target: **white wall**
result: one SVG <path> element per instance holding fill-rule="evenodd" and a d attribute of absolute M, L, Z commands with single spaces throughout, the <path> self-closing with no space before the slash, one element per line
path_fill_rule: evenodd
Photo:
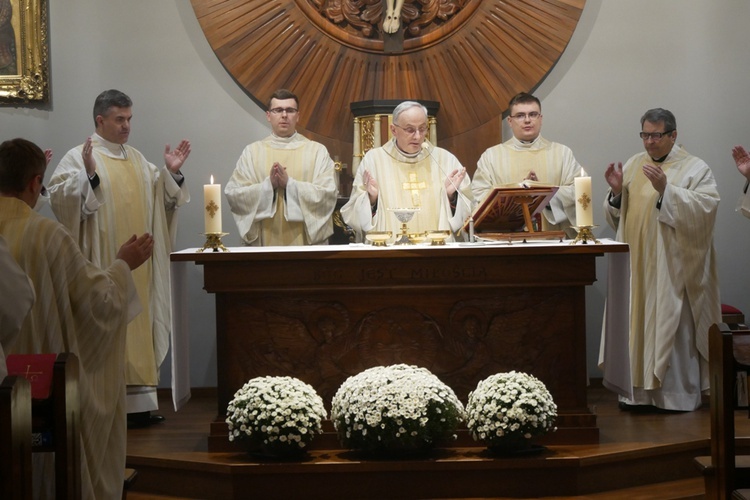
<path fill-rule="evenodd" d="M 744 293 L 750 277 L 750 265 L 743 260 L 743 252 L 750 247 L 750 222 L 733 211 L 743 182 L 731 159 L 731 146 L 750 143 L 747 80 L 750 57 L 749 3 L 732 0 L 589 0 L 568 49 L 535 93 L 542 99 L 545 137 L 569 145 L 579 161 L 593 177 L 595 204 L 599 205 L 605 193 L 604 170 L 609 161 L 624 161 L 643 147 L 638 134 L 640 117 L 647 108 L 664 107 L 674 111 L 678 122 L 679 141 L 713 168 L 722 196 L 716 231 L 723 299 L 750 314 L 750 298 Z M 126 2 L 103 2 L 99 0 L 50 1 L 51 76 L 52 104 L 48 108 L 0 107 L 0 139 L 22 136 L 54 150 L 57 159 L 93 131 L 92 105 L 99 91 L 116 87 L 134 98 L 134 119 L 130 142 L 155 163 L 160 163 L 164 146 L 188 137 L 194 150 L 185 168 L 194 201 L 181 210 L 177 249 L 202 245 L 202 187 L 211 173 L 224 185 L 244 145 L 269 133 L 264 113 L 233 81 L 208 46 L 188 0 L 130 0 Z M 195 387 L 216 385 L 215 318 L 213 299 L 202 290 L 202 267 L 190 266 L 192 382 Z M 587 290 L 589 369 L 596 376 L 596 359 L 603 302 L 603 282 L 598 282 Z M 224 239 L 227 245 L 239 245 L 235 227 L 225 204 L 223 225 L 231 234 Z M 169 362 L 162 369 L 162 386 L 170 384 Z M 598 259 L 598 275 L 602 281 L 606 275 L 605 259 Z M 597 236 L 612 237 L 612 230 L 600 226 Z M 594 223 L 606 224 L 599 210 Z"/>

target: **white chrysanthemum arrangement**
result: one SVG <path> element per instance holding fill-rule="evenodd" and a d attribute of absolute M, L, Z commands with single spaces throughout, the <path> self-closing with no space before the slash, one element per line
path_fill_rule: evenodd
<path fill-rule="evenodd" d="M 452 390 L 427 369 L 403 364 L 370 368 L 347 379 L 339 388 L 332 401 L 331 418 L 341 443 L 346 448 L 373 452 L 418 451 L 430 448 L 438 441 L 455 437 L 455 430 L 464 417 L 463 405 Z"/>
<path fill-rule="evenodd" d="M 476 389 L 470 393 L 466 407 L 467 426 L 475 440 L 482 441 L 490 447 L 501 446 L 508 442 L 524 442 L 555 429 L 553 425 L 557 416 L 557 406 L 543 382 L 531 375 L 520 372 L 512 371 L 493 375 L 479 382 Z"/>
<path fill-rule="evenodd" d="M 315 436 L 322 433 L 322 421 L 327 415 L 322 399 L 311 386 L 294 377 L 281 377 L 268 376 L 250 379 L 242 388 L 237 391 L 228 406 L 226 422 L 229 428 L 229 441 L 244 440 L 270 453 L 282 453 L 302 450 L 312 441 Z"/>

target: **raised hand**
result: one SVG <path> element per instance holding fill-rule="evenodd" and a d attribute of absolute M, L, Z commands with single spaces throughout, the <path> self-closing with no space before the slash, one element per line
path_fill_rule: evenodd
<path fill-rule="evenodd" d="M 191 151 L 191 147 L 190 142 L 186 140 L 182 140 L 178 146 L 174 150 L 170 150 L 170 144 L 165 145 L 164 158 L 165 164 L 170 171 L 170 172 L 175 173 L 179 172 L 185 161 L 188 157 Z"/>
<path fill-rule="evenodd" d="M 378 201 L 379 188 L 378 184 L 376 180 L 370 173 L 368 170 L 365 170 L 362 177 L 363 185 L 368 194 L 371 205 L 373 205 Z"/>
<path fill-rule="evenodd" d="M 152 254 L 154 242 L 152 237 L 149 233 L 145 233 L 139 237 L 132 235 L 129 240 L 122 245 L 118 251 L 116 258 L 120 259 L 126 262 L 131 270 L 136 269 L 150 258 Z"/>
<path fill-rule="evenodd" d="M 96 163 L 93 157 L 92 149 L 93 151 L 92 141 L 91 137 L 88 137 L 85 142 L 82 148 L 82 157 L 85 169 L 88 176 L 91 177 L 96 173 Z"/>
<path fill-rule="evenodd" d="M 461 169 L 456 169 L 449 174 L 445 181 L 445 187 L 448 198 L 452 198 L 458 188 L 465 177 L 467 173 L 465 168 L 459 168 Z"/>
<path fill-rule="evenodd" d="M 643 166 L 643 170 L 644 174 L 651 183 L 655 190 L 661 195 L 663 195 L 667 184 L 667 179 L 666 175 L 660 166 L 656 166 L 648 164 Z"/>
<path fill-rule="evenodd" d="M 733 158 L 740 173 L 750 181 L 750 156 L 743 146 L 735 146 L 732 151 Z"/>
<path fill-rule="evenodd" d="M 610 163 L 607 168 L 605 172 L 605 179 L 612 190 L 615 197 L 620 194 L 622 190 L 623 176 L 622 167 L 622 163 L 618 162 L 616 166 L 615 163 Z"/>

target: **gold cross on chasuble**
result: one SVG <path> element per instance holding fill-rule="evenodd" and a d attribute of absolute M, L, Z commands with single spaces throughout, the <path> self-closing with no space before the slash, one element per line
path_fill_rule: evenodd
<path fill-rule="evenodd" d="M 412 207 L 421 207 L 420 192 L 418 191 L 426 189 L 426 183 L 423 181 L 418 181 L 416 172 L 409 172 L 409 181 L 403 183 L 402 186 L 403 190 L 411 192 L 412 200 Z"/>

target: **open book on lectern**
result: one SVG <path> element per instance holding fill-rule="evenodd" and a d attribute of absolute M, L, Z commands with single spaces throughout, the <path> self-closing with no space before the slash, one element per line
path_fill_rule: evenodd
<path fill-rule="evenodd" d="M 524 181 L 520 183 L 493 187 L 489 194 L 473 213 L 474 231 L 484 233 L 513 233 L 518 232 L 531 233 L 535 232 L 532 222 L 534 216 L 540 213 L 548 204 L 557 191 L 559 187 L 532 181 Z M 468 228 L 468 221 L 464 229 Z"/>

